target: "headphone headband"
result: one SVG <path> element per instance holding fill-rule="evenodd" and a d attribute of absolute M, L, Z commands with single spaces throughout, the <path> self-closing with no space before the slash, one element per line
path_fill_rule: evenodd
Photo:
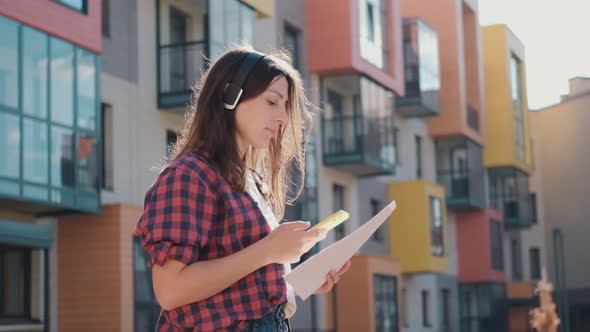
<path fill-rule="evenodd" d="M 223 98 L 224 107 L 229 110 L 234 110 L 236 107 L 240 99 L 243 92 L 243 86 L 249 74 L 254 67 L 264 56 L 264 54 L 257 52 L 251 52 L 244 57 L 236 74 L 230 82 L 226 85 Z"/>

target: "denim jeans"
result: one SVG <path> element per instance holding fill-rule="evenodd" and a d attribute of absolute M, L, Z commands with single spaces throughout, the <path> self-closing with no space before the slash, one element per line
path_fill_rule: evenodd
<path fill-rule="evenodd" d="M 249 327 L 248 331 L 255 332 L 286 332 L 290 331 L 287 319 L 285 319 L 284 310 L 285 305 L 284 304 L 274 308 L 272 311 L 265 316 L 259 319 L 251 321 Z"/>

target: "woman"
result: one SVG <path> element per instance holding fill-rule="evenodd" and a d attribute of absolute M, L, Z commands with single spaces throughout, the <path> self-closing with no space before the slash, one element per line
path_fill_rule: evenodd
<path fill-rule="evenodd" d="M 263 55 L 243 46 L 227 51 L 205 72 L 195 91 L 186 124 L 173 151 L 173 158 L 146 193 L 144 212 L 137 226 L 136 232 L 149 256 L 155 294 L 163 310 L 158 321 L 157 331 L 286 331 L 296 308 L 294 291 L 282 277 L 299 258 L 326 235 L 320 231 L 306 231 L 310 224 L 302 221 L 278 223 L 285 210 L 288 166 L 299 166 L 302 179 L 305 175 L 304 164 L 305 132 L 311 118 L 300 75 L 290 64 L 290 59 L 282 53 Z M 350 265 L 348 261 L 339 271 L 331 271 L 317 294 L 328 292 Z"/>

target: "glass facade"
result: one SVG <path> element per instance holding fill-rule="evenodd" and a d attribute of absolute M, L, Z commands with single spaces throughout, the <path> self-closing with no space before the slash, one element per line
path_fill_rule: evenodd
<path fill-rule="evenodd" d="M 401 115 L 408 117 L 418 117 L 436 115 L 440 113 L 440 64 L 439 55 L 438 36 L 436 31 L 420 20 L 415 18 L 405 18 L 403 24 L 403 45 L 404 55 L 405 85 L 406 93 L 404 97 L 396 99 L 396 104 Z"/>
<path fill-rule="evenodd" d="M 324 77 L 322 81 L 322 99 L 325 112 L 322 112 L 322 139 L 324 164 L 328 166 L 337 167 L 345 171 L 359 176 L 383 174 L 392 174 L 395 169 L 395 147 L 392 103 L 392 93 L 365 76 L 354 75 Z"/>
<path fill-rule="evenodd" d="M 521 78 L 522 76 L 521 61 L 513 54 L 510 59 L 511 94 L 513 106 L 513 126 L 516 160 L 521 161 L 525 161 L 525 138 L 524 117 L 524 113 L 522 101 L 522 82 Z"/>
<path fill-rule="evenodd" d="M 135 323 L 135 332 L 155 331 L 158 318 L 161 309 L 156 299 L 152 284 L 152 275 L 151 270 L 147 268 L 148 256 L 141 246 L 140 239 L 134 236 L 133 245 L 134 277 L 134 298 L 135 307 L 134 311 Z"/>
<path fill-rule="evenodd" d="M 193 85 L 200 79 L 201 73 L 207 65 L 206 59 L 214 59 L 218 56 L 230 45 L 243 41 L 253 44 L 254 40 L 254 25 L 256 18 L 256 10 L 238 0 L 196 0 L 191 2 L 192 6 L 191 11 L 185 11 L 178 9 L 163 1 L 156 1 L 158 24 L 158 90 L 160 107 L 178 107 L 185 106 L 190 100 Z"/>
<path fill-rule="evenodd" d="M 397 279 L 395 276 L 377 275 L 377 274 L 373 276 L 375 303 L 375 331 L 380 332 L 399 332 L 399 323 L 397 287 Z"/>
<path fill-rule="evenodd" d="M 436 157 L 438 182 L 442 184 L 446 191 L 446 200 L 448 207 L 456 209 L 480 209 L 484 207 L 486 203 L 485 190 L 485 170 L 483 164 L 483 156 L 481 146 L 466 138 L 459 137 L 455 138 L 444 139 L 436 141 Z"/>
<path fill-rule="evenodd" d="M 67 42 L 0 16 L 0 130 L 0 194 L 8 198 L 36 202 L 40 205 L 87 211 L 98 211 L 100 204 L 98 179 L 100 123 L 98 116 L 98 87 L 99 59 L 97 55 Z"/>
<path fill-rule="evenodd" d="M 476 284 L 460 284 L 459 289 L 460 294 L 461 332 L 487 332 L 508 331 L 506 299 L 504 284 L 488 283 L 478 283 Z"/>
<path fill-rule="evenodd" d="M 492 207 L 504 212 L 505 219 L 505 225 L 507 229 L 522 229 L 531 226 L 534 218 L 533 203 L 529 190 L 529 178 L 527 174 L 513 167 L 500 167 L 496 168 L 490 168 L 488 171 L 490 191 L 490 200 Z"/>

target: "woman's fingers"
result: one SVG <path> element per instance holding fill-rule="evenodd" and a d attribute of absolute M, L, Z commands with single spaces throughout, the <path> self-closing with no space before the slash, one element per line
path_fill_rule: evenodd
<path fill-rule="evenodd" d="M 351 265 L 351 261 L 349 260 L 342 266 L 338 272 L 338 274 L 339 276 L 343 274 L 348 271 Z"/>

